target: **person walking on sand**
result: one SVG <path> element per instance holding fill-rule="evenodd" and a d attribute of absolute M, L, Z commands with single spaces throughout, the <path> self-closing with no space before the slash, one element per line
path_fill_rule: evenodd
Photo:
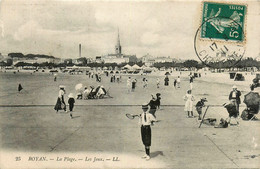
<path fill-rule="evenodd" d="M 75 100 L 72 93 L 71 93 L 67 96 L 69 97 L 68 101 L 70 114 L 71 120 L 73 117 L 73 115 L 72 114 L 75 102 Z"/>
<path fill-rule="evenodd" d="M 23 88 L 21 84 L 19 82 L 18 87 L 18 92 L 20 93 Z"/>
<path fill-rule="evenodd" d="M 195 100 L 192 94 L 191 95 L 191 90 L 188 90 L 186 95 L 184 97 L 185 102 L 186 100 L 185 104 L 184 111 L 187 112 L 187 117 L 194 117 L 193 114 L 193 101 Z"/>
<path fill-rule="evenodd" d="M 169 79 L 167 74 L 164 80 L 165 81 L 164 85 L 167 86 L 169 85 Z"/>
<path fill-rule="evenodd" d="M 235 104 L 238 114 L 239 117 L 239 105 L 241 102 L 240 98 L 241 94 L 241 93 L 238 89 L 237 91 L 237 87 L 235 85 L 231 88 L 234 89 L 230 92 L 229 96 L 229 100 Z"/>
<path fill-rule="evenodd" d="M 190 90 L 194 89 L 193 88 L 193 80 L 194 78 L 191 73 L 189 77 L 190 79 L 189 78 L 190 86 Z"/>
<path fill-rule="evenodd" d="M 161 87 L 160 86 L 160 79 L 158 77 L 156 83 L 157 84 L 157 88 Z"/>
<path fill-rule="evenodd" d="M 198 120 L 201 120 L 202 110 L 203 107 L 205 107 L 205 102 L 207 102 L 207 99 L 205 98 L 201 98 L 201 100 L 196 103 L 198 104 L 195 105 L 198 115 L 199 115 Z"/>
<path fill-rule="evenodd" d="M 148 80 L 145 78 L 143 78 L 143 87 L 144 89 L 148 87 Z"/>
<path fill-rule="evenodd" d="M 134 79 L 132 81 L 132 92 L 136 91 L 135 90 L 136 85 L 137 81 L 138 80 Z"/>
<path fill-rule="evenodd" d="M 66 113 L 66 105 L 64 100 L 64 96 L 66 92 L 65 91 L 65 86 L 61 85 L 58 87 L 60 88 L 58 98 L 56 104 L 54 108 L 56 111 L 57 114 L 58 112 L 58 111 L 63 109 Z"/>
<path fill-rule="evenodd" d="M 131 77 L 128 77 L 127 82 L 127 86 L 128 94 L 131 90 L 131 85 L 132 81 L 131 83 Z"/>
<path fill-rule="evenodd" d="M 158 108 L 160 111 L 161 107 L 160 109 L 161 101 L 160 103 L 161 97 L 160 98 L 161 94 L 159 93 L 157 93 L 156 96 L 156 102 L 157 110 Z"/>
<path fill-rule="evenodd" d="M 148 105 L 150 106 L 149 113 L 153 115 L 154 117 L 155 118 L 156 118 L 155 113 L 157 109 L 157 103 L 156 98 L 152 95 L 151 94 L 152 98 L 149 103 Z"/>
<path fill-rule="evenodd" d="M 181 81 L 180 76 L 178 76 L 177 81 L 177 88 L 180 88 L 180 83 Z"/>
<path fill-rule="evenodd" d="M 174 84 L 173 82 L 174 85 L 175 90 L 176 88 L 177 80 L 175 79 L 174 78 Z"/>
<path fill-rule="evenodd" d="M 152 114 L 151 114 L 146 110 L 148 110 L 148 106 L 146 103 L 142 105 L 142 108 L 143 112 L 140 116 L 139 121 L 140 126 L 141 124 L 141 135 L 142 141 L 145 147 L 145 150 L 146 154 L 141 157 L 147 159 L 145 160 L 150 160 L 150 155 L 151 137 L 151 128 L 150 126 L 154 124 L 152 123 L 157 121 Z"/>

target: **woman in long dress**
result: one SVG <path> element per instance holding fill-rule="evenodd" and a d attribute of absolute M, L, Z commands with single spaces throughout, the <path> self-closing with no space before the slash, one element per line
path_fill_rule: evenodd
<path fill-rule="evenodd" d="M 56 111 L 57 114 L 59 112 L 57 111 L 64 109 L 62 110 L 66 111 L 66 105 L 64 100 L 65 90 L 65 86 L 60 85 L 62 86 L 58 87 L 60 88 L 59 93 L 56 104 L 54 108 Z"/>
<path fill-rule="evenodd" d="M 187 117 L 194 117 L 193 114 L 193 101 L 195 100 L 192 94 L 191 95 L 191 90 L 188 90 L 186 95 L 184 97 L 185 102 L 186 100 L 185 104 L 184 111 L 187 112 Z"/>
<path fill-rule="evenodd" d="M 165 84 L 163 85 L 168 86 L 169 84 L 169 79 L 167 75 L 166 74 L 165 80 L 164 78 Z"/>

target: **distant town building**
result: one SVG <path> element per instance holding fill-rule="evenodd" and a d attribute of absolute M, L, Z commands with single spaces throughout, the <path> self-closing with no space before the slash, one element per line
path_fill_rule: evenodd
<path fill-rule="evenodd" d="M 109 54 L 101 56 L 96 56 L 96 62 L 99 63 L 115 63 L 119 64 L 123 63 L 136 62 L 137 60 L 137 59 L 136 55 L 126 55 L 122 53 L 122 47 L 120 41 L 120 37 L 119 32 L 118 30 L 117 42 L 115 46 L 115 53 L 113 54 Z"/>
<path fill-rule="evenodd" d="M 170 58 L 170 56 L 166 57 L 155 57 L 151 55 L 149 53 L 145 55 L 141 58 L 141 61 L 147 66 L 152 66 L 156 63 L 162 63 L 169 62 L 173 62 L 173 58 Z"/>
<path fill-rule="evenodd" d="M 18 57 L 14 57 L 12 58 L 13 62 L 13 66 L 14 65 L 20 62 L 33 64 L 36 63 L 40 64 L 43 63 L 53 63 L 57 64 L 61 62 L 61 59 L 59 58 L 46 58 L 36 57 L 32 58 L 24 57 L 22 58 Z"/>
<path fill-rule="evenodd" d="M 255 59 L 256 61 L 260 61 L 260 53 Z"/>
<path fill-rule="evenodd" d="M 148 53 L 141 58 L 143 64 L 144 62 L 145 66 L 149 66 L 149 67 L 154 65 L 155 61 L 154 57 Z"/>

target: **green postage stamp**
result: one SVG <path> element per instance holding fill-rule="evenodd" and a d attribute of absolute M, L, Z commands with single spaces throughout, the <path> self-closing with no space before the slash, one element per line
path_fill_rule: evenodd
<path fill-rule="evenodd" d="M 244 28 L 246 11 L 246 5 L 233 4 L 229 4 L 210 2 L 204 2 L 203 4 L 203 8 L 201 34 L 201 38 L 216 39 L 223 40 L 227 40 L 243 42 L 245 38 L 244 36 L 245 36 L 243 32 Z"/>

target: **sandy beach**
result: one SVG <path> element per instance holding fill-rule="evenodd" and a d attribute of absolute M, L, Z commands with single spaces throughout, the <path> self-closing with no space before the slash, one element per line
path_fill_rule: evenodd
<path fill-rule="evenodd" d="M 86 164 L 87 168 L 135 168 L 259 168 L 259 146 L 258 121 L 240 121 L 240 126 L 230 126 L 226 129 L 218 129 L 204 124 L 199 128 L 199 121 L 195 118 L 187 118 L 183 110 L 184 104 L 183 96 L 189 87 L 188 75 L 181 74 L 181 89 L 174 89 L 173 84 L 174 75 L 170 76 L 170 86 L 164 86 L 164 76 L 160 76 L 161 86 L 156 89 L 156 76 L 146 76 L 148 80 L 148 88 L 142 89 L 142 76 L 130 76 L 137 79 L 137 87 L 135 92 L 127 93 L 126 81 L 129 75 L 122 75 L 122 83 L 110 83 L 110 78 L 103 75 L 101 83 L 96 82 L 94 78 L 90 78 L 86 75 L 76 75 L 58 74 L 56 83 L 53 75 L 46 73 L 14 73 L 1 73 L 0 89 L 1 141 L 2 154 L 13 152 L 22 152 L 43 153 L 49 156 L 57 156 L 57 154 L 71 153 L 75 154 L 82 154 L 90 156 L 98 152 L 100 156 L 106 157 L 110 155 L 119 156 L 120 160 L 117 164 L 107 162 Z M 195 79 L 193 86 L 193 94 L 197 102 L 202 97 L 207 97 L 210 107 L 205 118 L 216 118 L 218 123 L 220 118 L 228 118 L 228 113 L 221 105 L 228 101 L 228 96 L 233 84 L 218 82 L 210 82 L 203 77 Z M 138 120 L 130 120 L 126 118 L 125 113 L 141 114 L 141 104 L 150 100 L 152 95 L 158 92 L 162 94 L 162 109 L 156 112 L 157 117 L 160 121 L 152 127 L 153 133 L 150 162 L 140 158 L 144 152 L 140 137 Z M 79 83 L 89 86 L 103 85 L 113 98 L 86 100 L 76 100 L 74 118 L 70 120 L 69 113 L 63 112 L 56 114 L 54 108 L 58 93 L 58 85 L 66 85 L 66 102 L 70 93 L 76 94 L 75 87 Z M 249 87 L 243 83 L 235 82 L 242 94 L 241 99 L 249 92 Z M 24 88 L 21 93 L 16 92 L 19 82 Z M 79 162 L 74 162 L 73 167 L 83 165 Z M 246 105 L 242 104 L 240 110 L 244 109 Z M 30 166 L 37 163 L 29 163 Z M 129 161 L 136 161 L 130 164 Z M 69 164 L 66 168 L 73 165 Z"/>

